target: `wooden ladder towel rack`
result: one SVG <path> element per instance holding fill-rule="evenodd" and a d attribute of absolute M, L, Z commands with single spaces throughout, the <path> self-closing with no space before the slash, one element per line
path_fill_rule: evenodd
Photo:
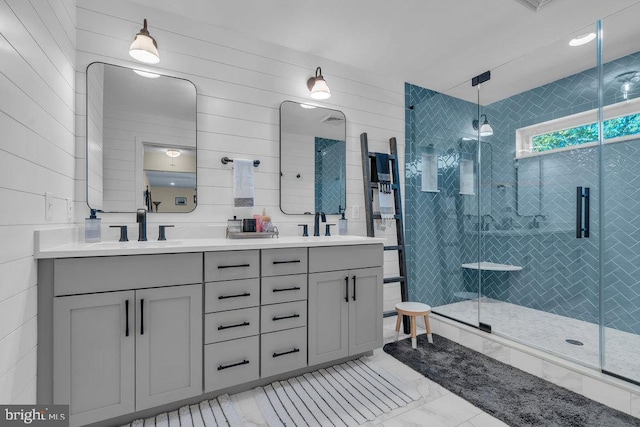
<path fill-rule="evenodd" d="M 394 219 L 396 231 L 396 245 L 384 246 L 384 251 L 398 251 L 399 276 L 385 277 L 383 283 L 394 283 L 399 282 L 400 286 L 401 301 L 408 301 L 406 258 L 402 204 L 398 160 L 397 142 L 395 136 L 389 139 L 390 151 L 389 158 L 392 181 L 391 188 L 395 206 Z M 375 236 L 374 220 L 381 219 L 381 214 L 373 212 L 373 192 L 378 189 L 378 176 L 372 176 L 372 163 L 376 163 L 376 152 L 370 152 L 368 146 L 368 138 L 366 132 L 360 135 L 363 175 L 367 236 L 371 237 Z M 405 334 L 410 334 L 408 316 L 406 316 L 403 322 Z M 384 312 L 384 317 L 394 316 L 396 311 Z"/>

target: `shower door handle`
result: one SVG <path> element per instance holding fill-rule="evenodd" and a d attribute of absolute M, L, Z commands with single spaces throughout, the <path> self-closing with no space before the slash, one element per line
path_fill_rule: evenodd
<path fill-rule="evenodd" d="M 576 238 L 583 238 L 581 237 L 590 238 L 590 189 L 587 187 L 584 188 L 579 186 L 576 189 Z M 582 208 L 584 203 L 584 209 Z"/>

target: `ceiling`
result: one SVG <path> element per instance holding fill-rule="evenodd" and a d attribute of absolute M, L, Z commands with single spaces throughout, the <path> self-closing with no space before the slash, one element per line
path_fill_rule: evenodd
<path fill-rule="evenodd" d="M 250 35 L 262 40 L 385 75 L 470 101 L 477 100 L 476 90 L 471 88 L 469 79 L 487 70 L 492 70 L 492 80 L 482 85 L 481 104 L 487 104 L 595 66 L 595 43 L 571 49 L 567 44 L 572 37 L 595 30 L 595 22 L 602 18 L 605 37 L 604 54 L 607 60 L 637 51 L 640 46 L 640 0 L 395 0 L 326 0 L 319 2 L 304 0 L 245 0 L 223 1 L 191 0 L 134 0 L 135 2 Z M 323 74 L 330 86 L 332 69 L 323 65 Z"/>

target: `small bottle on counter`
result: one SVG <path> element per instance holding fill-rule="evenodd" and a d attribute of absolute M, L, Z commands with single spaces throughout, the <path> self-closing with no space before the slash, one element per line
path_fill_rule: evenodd
<path fill-rule="evenodd" d="M 338 222 L 339 222 L 339 235 L 347 235 L 348 233 L 348 221 L 345 217 L 345 213 L 344 211 L 341 213 L 341 217 Z"/>
<path fill-rule="evenodd" d="M 267 210 L 263 208 L 262 215 L 262 231 L 265 232 L 273 231 L 273 227 L 272 225 L 270 216 L 267 215 L 266 211 Z"/>
<path fill-rule="evenodd" d="M 90 243 L 97 242 L 101 242 L 101 219 L 97 217 L 97 209 L 90 209 L 90 217 L 85 219 L 85 242 Z"/>

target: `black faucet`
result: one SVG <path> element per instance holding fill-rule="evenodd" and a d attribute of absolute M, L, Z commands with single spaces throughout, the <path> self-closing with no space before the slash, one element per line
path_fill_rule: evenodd
<path fill-rule="evenodd" d="M 146 216 L 147 210 L 144 208 L 140 208 L 138 209 L 137 210 L 137 218 L 136 220 L 138 224 L 139 229 L 138 236 L 138 241 L 147 241 L 146 220 Z"/>
<path fill-rule="evenodd" d="M 488 231 L 490 227 L 490 224 L 494 222 L 492 215 L 488 214 L 486 214 L 481 216 L 481 230 L 486 231 Z"/>
<path fill-rule="evenodd" d="M 326 223 L 326 216 L 324 212 L 317 212 L 315 213 L 314 226 L 314 236 L 320 236 L 320 219 L 321 217 L 321 221 Z"/>

